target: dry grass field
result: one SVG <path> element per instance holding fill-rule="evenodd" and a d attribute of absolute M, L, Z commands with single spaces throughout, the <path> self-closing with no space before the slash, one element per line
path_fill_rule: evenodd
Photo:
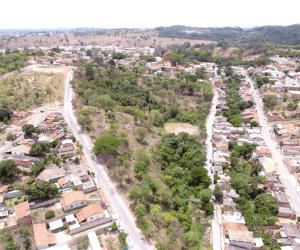
<path fill-rule="evenodd" d="M 16 38 L 12 38 L 9 42 L 1 42 L 10 48 L 25 47 L 35 47 L 44 46 L 48 47 L 55 46 L 62 46 L 66 45 L 75 46 L 80 46 L 81 41 L 84 45 L 105 46 L 112 45 L 117 46 L 117 45 L 125 47 L 132 47 L 136 46 L 141 47 L 146 47 L 160 45 L 163 47 L 173 44 L 182 44 L 189 41 L 193 45 L 198 43 L 201 44 L 217 43 L 217 42 L 205 40 L 179 39 L 181 38 L 168 38 L 158 37 L 158 31 L 152 30 L 140 30 L 110 30 L 104 35 L 99 35 L 96 33 L 91 33 L 87 35 L 83 36 L 75 36 L 72 34 L 60 35 L 62 34 L 52 34 L 49 36 L 32 36 Z M 70 41 L 67 43 L 66 38 Z"/>
<path fill-rule="evenodd" d="M 56 101 L 57 100 L 63 99 L 65 90 L 65 85 L 67 74 L 71 69 L 67 67 L 61 68 L 38 68 L 30 68 L 18 74 L 12 76 L 4 80 L 0 81 L 0 101 L 1 107 L 8 107 L 14 110 L 30 110 L 39 106 Z"/>

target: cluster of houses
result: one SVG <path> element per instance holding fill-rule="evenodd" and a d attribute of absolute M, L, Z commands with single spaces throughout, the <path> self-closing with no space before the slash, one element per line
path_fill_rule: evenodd
<path fill-rule="evenodd" d="M 252 232 L 249 232 L 244 219 L 240 212 L 236 211 L 235 201 L 239 196 L 235 190 L 228 188 L 231 177 L 223 173 L 223 165 L 230 166 L 230 161 L 229 142 L 235 142 L 238 146 L 242 146 L 245 142 L 258 145 L 253 152 L 251 158 L 255 163 L 260 165 L 262 169 L 259 175 L 266 177 L 266 184 L 264 188 L 271 194 L 276 197 L 279 208 L 278 217 L 282 217 L 292 219 L 296 219 L 296 212 L 292 209 L 285 191 L 285 187 L 282 182 L 280 175 L 275 162 L 272 157 L 272 152 L 265 144 L 260 127 L 250 127 L 251 122 L 256 121 L 259 125 L 259 120 L 256 112 L 255 103 L 252 107 L 241 111 L 243 124 L 241 127 L 234 127 L 231 123 L 227 122 L 227 118 L 222 116 L 215 116 L 212 135 L 213 151 L 213 166 L 211 169 L 212 173 L 217 174 L 219 178 L 217 182 L 221 188 L 223 195 L 222 205 L 227 214 L 223 214 L 223 230 L 225 237 L 225 242 L 228 249 L 259 249 L 263 244 L 262 238 L 255 238 Z M 216 105 L 219 112 L 229 110 L 226 104 L 226 94 L 224 90 L 226 87 L 221 78 L 214 78 L 214 85 L 219 94 Z M 291 136 L 297 134 L 298 128 L 293 125 L 282 125 L 278 130 L 280 135 L 277 140 L 282 140 L 283 145 L 296 142 Z M 250 100 L 254 102 L 252 94 L 249 88 L 246 84 L 242 84 L 238 92 L 243 101 L 247 102 Z M 285 146 L 284 152 L 288 153 L 291 148 Z"/>
<path fill-rule="evenodd" d="M 106 197 L 103 197 L 103 192 L 99 193 L 92 176 L 87 172 L 82 172 L 71 175 L 63 176 L 55 183 L 63 195 L 61 198 L 53 198 L 47 201 L 33 204 L 26 201 L 17 205 L 12 208 L 0 211 L 0 230 L 7 227 L 12 229 L 16 229 L 18 224 L 23 226 L 27 226 L 33 223 L 34 236 L 37 249 L 48 249 L 56 245 L 60 245 L 64 244 L 74 236 L 91 229 L 96 230 L 92 233 L 99 232 L 104 232 L 112 225 L 115 220 L 110 213 Z M 35 209 L 54 205 L 61 208 L 63 212 L 54 217 L 37 221 L 34 221 L 33 216 Z M 94 191 L 98 192 L 98 198 L 96 203 L 89 204 L 89 200 L 86 195 Z M 1 192 L 5 194 L 12 194 L 8 189 L 8 184 L 0 187 Z M 78 190 L 74 191 L 69 187 L 76 186 Z M 65 245 L 65 249 L 70 249 Z"/>
<path fill-rule="evenodd" d="M 41 134 L 37 135 L 32 138 L 24 138 L 20 140 L 13 143 L 12 147 L 7 150 L 3 155 L 3 159 L 8 159 L 13 161 L 20 167 L 24 167 L 29 169 L 34 162 L 43 160 L 43 157 L 35 156 L 31 155 L 30 151 L 34 143 L 47 143 L 51 146 L 53 141 L 57 140 L 57 144 L 54 149 L 51 148 L 51 150 L 58 150 L 58 156 L 63 157 L 64 155 L 68 155 L 70 159 L 74 158 L 75 154 L 75 147 L 73 143 L 72 135 L 64 131 L 63 125 L 65 125 L 64 119 L 62 118 L 61 114 L 54 112 L 44 116 L 43 122 L 35 126 L 40 130 Z M 29 112 L 21 111 L 12 115 L 12 119 L 15 121 L 22 119 L 29 116 Z"/>

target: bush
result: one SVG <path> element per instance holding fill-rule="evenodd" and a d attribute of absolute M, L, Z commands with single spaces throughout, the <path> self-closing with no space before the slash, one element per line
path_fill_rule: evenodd
<path fill-rule="evenodd" d="M 60 163 L 60 159 L 55 159 L 55 162 L 54 160 L 55 164 L 59 164 Z"/>
<path fill-rule="evenodd" d="M 111 226 L 112 231 L 113 230 L 117 229 L 117 226 L 115 221 Z"/>
<path fill-rule="evenodd" d="M 297 219 L 298 222 L 300 222 L 300 216 L 298 216 Z"/>
<path fill-rule="evenodd" d="M 77 156 L 74 161 L 77 162 L 79 162 L 79 158 Z"/>
<path fill-rule="evenodd" d="M 63 224 L 63 229 L 67 229 L 68 227 L 68 223 L 65 221 Z"/>
<path fill-rule="evenodd" d="M 30 185 L 34 183 L 35 181 L 35 179 L 29 179 L 28 181 L 27 179 L 27 184 Z"/>
<path fill-rule="evenodd" d="M 14 204 L 17 205 L 19 204 L 19 201 L 14 201 Z"/>
<path fill-rule="evenodd" d="M 48 210 L 45 214 L 45 218 L 48 219 L 55 216 L 55 212 L 52 210 Z"/>
<path fill-rule="evenodd" d="M 77 191 L 77 186 L 73 186 L 71 187 L 73 191 Z"/>
<path fill-rule="evenodd" d="M 60 198 L 61 196 L 61 194 L 59 192 L 57 195 L 56 193 L 56 198 Z"/>

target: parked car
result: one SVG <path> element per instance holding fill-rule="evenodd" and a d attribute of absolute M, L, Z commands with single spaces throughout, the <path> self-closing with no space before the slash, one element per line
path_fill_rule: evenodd
<path fill-rule="evenodd" d="M 213 167 L 210 167 L 211 173 L 215 172 L 213 171 Z"/>
<path fill-rule="evenodd" d="M 210 159 L 209 162 L 212 163 L 212 159 Z"/>

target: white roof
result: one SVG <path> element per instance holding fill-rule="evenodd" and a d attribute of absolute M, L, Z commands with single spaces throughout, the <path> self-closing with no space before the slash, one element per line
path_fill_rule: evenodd
<path fill-rule="evenodd" d="M 73 141 L 70 139 L 66 139 L 62 141 L 62 144 L 71 143 L 73 144 Z"/>
<path fill-rule="evenodd" d="M 102 250 L 102 249 L 99 242 L 95 232 L 94 231 L 89 233 L 88 232 L 88 237 L 91 244 L 92 250 Z"/>
<path fill-rule="evenodd" d="M 63 224 L 62 219 L 61 219 L 54 221 L 49 223 L 49 224 L 51 231 L 56 229 L 64 227 L 63 226 Z"/>
<path fill-rule="evenodd" d="M 257 238 L 254 238 L 255 246 L 256 247 L 261 247 L 263 245 L 263 241 L 261 237 Z"/>
<path fill-rule="evenodd" d="M 50 247 L 52 248 L 48 248 L 46 249 L 55 250 L 70 250 L 70 247 L 69 249 L 68 244 L 63 244 L 65 245 Z"/>
<path fill-rule="evenodd" d="M 67 222 L 73 222 L 75 219 L 74 214 L 69 214 L 71 215 L 68 215 L 65 217 Z"/>

